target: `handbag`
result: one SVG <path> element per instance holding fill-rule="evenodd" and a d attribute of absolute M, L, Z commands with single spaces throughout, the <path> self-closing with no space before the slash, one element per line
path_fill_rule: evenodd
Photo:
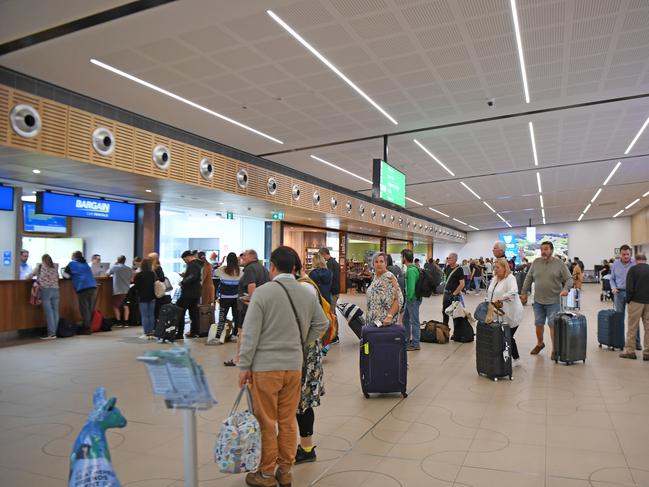
<path fill-rule="evenodd" d="M 252 398 L 248 386 L 244 385 L 239 392 L 229 416 L 222 423 L 215 445 L 214 458 L 220 472 L 231 474 L 245 472 L 253 472 L 258 469 L 261 458 L 261 433 L 259 423 L 253 413 Z M 240 413 L 238 407 L 244 393 L 246 396 L 248 408 Z"/>
<path fill-rule="evenodd" d="M 169 292 L 173 290 L 173 287 L 169 279 L 170 278 L 165 277 L 164 280 L 165 292 Z"/>
<path fill-rule="evenodd" d="M 157 299 L 162 298 L 166 293 L 166 288 L 164 283 L 158 280 L 157 279 L 154 283 L 154 294 Z"/>
<path fill-rule="evenodd" d="M 298 314 L 293 301 L 285 286 L 280 281 L 275 281 L 281 286 L 288 298 L 298 327 L 302 346 L 303 359 L 300 402 L 297 409 L 302 412 L 310 407 L 314 407 L 320 405 L 320 396 L 324 395 L 324 376 L 322 364 L 322 352 L 320 343 L 317 341 L 307 346 L 305 344 Z"/>
<path fill-rule="evenodd" d="M 42 269 L 42 265 L 39 265 L 38 275 L 36 280 L 34 280 L 30 293 L 29 302 L 31 305 L 38 306 L 42 304 L 42 287 L 37 279 L 41 276 L 40 275 Z"/>

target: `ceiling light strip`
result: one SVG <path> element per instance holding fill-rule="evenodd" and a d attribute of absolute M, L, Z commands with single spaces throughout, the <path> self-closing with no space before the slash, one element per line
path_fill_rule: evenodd
<path fill-rule="evenodd" d="M 398 122 L 373 100 L 345 75 L 332 63 L 319 52 L 299 34 L 271 10 L 267 10 L 267 14 L 299 42 L 317 58 L 344 81 L 367 101 L 394 124 L 398 126 Z"/>
<path fill-rule="evenodd" d="M 538 158 L 536 145 L 534 129 L 533 124 L 532 122 L 528 122 L 529 131 L 530 135 L 531 142 L 534 161 L 534 165 L 538 167 Z"/>
<path fill-rule="evenodd" d="M 451 218 L 455 221 L 459 223 L 464 225 L 468 225 L 467 223 L 456 218 Z"/>
<path fill-rule="evenodd" d="M 413 142 L 419 146 L 423 151 L 452 176 L 456 175 L 445 165 L 431 152 L 422 144 L 416 139 L 413 139 Z"/>
<path fill-rule="evenodd" d="M 468 225 L 469 227 L 477 231 L 481 230 L 480 229 L 472 225 Z"/>
<path fill-rule="evenodd" d="M 539 193 L 542 193 L 542 188 L 541 183 L 540 174 L 537 170 L 536 174 L 537 184 Z"/>
<path fill-rule="evenodd" d="M 582 213 L 577 220 L 579 222 L 583 219 L 584 215 L 584 213 Z"/>
<path fill-rule="evenodd" d="M 544 204 L 543 195 L 541 194 L 539 195 L 540 203 L 541 208 L 544 208 Z"/>
<path fill-rule="evenodd" d="M 595 203 L 594 202 L 598 197 L 602 191 L 602 188 L 599 188 L 597 192 L 595 194 L 591 200 L 591 203 Z"/>
<path fill-rule="evenodd" d="M 649 196 L 649 191 L 648 191 L 642 195 L 642 197 L 646 197 Z"/>
<path fill-rule="evenodd" d="M 341 167 L 334 164 L 314 155 L 310 155 L 311 158 L 329 166 L 340 171 L 372 185 L 372 181 L 356 174 Z"/>
<path fill-rule="evenodd" d="M 520 30 L 517 9 L 515 0 L 510 0 L 510 4 L 515 31 L 520 67 L 524 90 L 525 98 L 526 103 L 530 103 L 530 99 L 525 65 L 524 58 L 523 49 Z"/>
<path fill-rule="evenodd" d="M 592 205 L 590 202 L 585 208 L 582 213 L 585 214 L 588 212 Z"/>
<path fill-rule="evenodd" d="M 649 124 L 649 117 L 648 117 L 636 135 L 627 148 L 624 153 L 625 155 L 629 153 L 635 144 L 646 128 Z"/>
<path fill-rule="evenodd" d="M 261 136 L 279 144 L 283 144 L 282 141 L 267 134 L 235 120 L 212 110 L 151 83 L 132 75 L 112 66 L 95 59 L 91 59 L 90 62 L 99 67 L 107 70 L 132 81 L 190 106 L 218 118 Z"/>
<path fill-rule="evenodd" d="M 628 204 L 625 208 L 625 210 L 627 210 L 634 206 L 636 204 L 640 201 L 640 198 L 637 198 L 632 202 Z"/>
<path fill-rule="evenodd" d="M 621 165 L 621 161 L 618 161 L 616 165 L 610 173 L 606 179 L 603 184 L 603 186 L 606 186 L 613 176 L 620 166 Z"/>
<path fill-rule="evenodd" d="M 616 218 L 617 217 L 625 211 L 623 210 L 621 210 L 618 212 L 614 215 L 613 214 L 613 218 Z"/>
<path fill-rule="evenodd" d="M 443 216 L 447 218 L 450 218 L 450 216 L 442 212 L 431 207 L 428 207 L 428 209 Z"/>
<path fill-rule="evenodd" d="M 489 205 L 486 201 L 483 201 L 483 204 L 488 208 L 494 213 L 497 213 L 495 209 Z"/>
<path fill-rule="evenodd" d="M 478 199 L 481 200 L 481 198 L 478 194 L 462 181 L 459 183 L 462 185 L 469 191 Z"/>
<path fill-rule="evenodd" d="M 420 206 L 423 206 L 423 204 L 411 198 L 407 197 L 405 199 Z"/>

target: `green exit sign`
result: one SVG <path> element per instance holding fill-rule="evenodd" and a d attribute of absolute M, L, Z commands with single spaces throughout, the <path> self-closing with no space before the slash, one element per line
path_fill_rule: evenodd
<path fill-rule="evenodd" d="M 283 211 L 275 211 L 277 212 L 272 212 L 272 220 L 283 220 L 285 215 Z"/>
<path fill-rule="evenodd" d="M 227 212 L 226 215 L 226 219 L 230 220 L 234 220 L 234 213 L 232 212 Z"/>

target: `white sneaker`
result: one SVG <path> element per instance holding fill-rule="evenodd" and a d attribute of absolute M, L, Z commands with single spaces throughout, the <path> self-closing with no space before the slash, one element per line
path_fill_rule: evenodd
<path fill-rule="evenodd" d="M 513 359 L 512 362 L 512 366 L 514 367 L 518 367 L 522 364 L 521 363 L 520 359 Z"/>
<path fill-rule="evenodd" d="M 50 335 L 46 336 L 40 337 L 41 340 L 53 340 L 57 338 L 55 335 Z"/>
<path fill-rule="evenodd" d="M 149 336 L 145 334 L 143 334 L 139 336 L 139 339 L 148 340 L 149 338 Z"/>

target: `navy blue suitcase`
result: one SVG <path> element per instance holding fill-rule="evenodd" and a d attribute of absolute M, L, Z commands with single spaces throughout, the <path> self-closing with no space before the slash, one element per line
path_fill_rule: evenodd
<path fill-rule="evenodd" d="M 625 343 L 624 313 L 615 311 L 614 309 L 607 309 L 598 311 L 598 326 L 597 335 L 600 348 L 602 345 L 607 346 L 611 349 L 615 350 L 618 347 L 621 351 L 624 347 Z"/>
<path fill-rule="evenodd" d="M 575 311 L 562 311 L 554 315 L 554 322 L 557 357 L 555 360 L 556 364 L 560 361 L 570 365 L 575 362 L 582 361 L 585 363 L 587 343 L 587 322 L 585 316 Z"/>
<path fill-rule="evenodd" d="M 407 398 L 407 356 L 405 334 L 404 327 L 397 325 L 384 327 L 364 326 L 361 331 L 360 350 L 360 375 L 362 391 L 367 399 L 370 393 L 400 393 Z"/>

